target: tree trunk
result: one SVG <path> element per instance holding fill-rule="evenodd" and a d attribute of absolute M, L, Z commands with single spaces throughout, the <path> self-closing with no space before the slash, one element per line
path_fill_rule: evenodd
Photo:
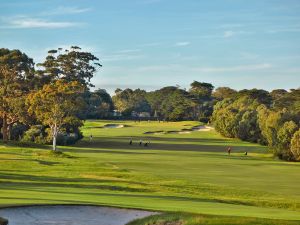
<path fill-rule="evenodd" d="M 12 131 L 12 124 L 10 124 L 8 125 L 7 136 L 9 141 L 11 141 Z"/>
<path fill-rule="evenodd" d="M 54 151 L 58 150 L 56 149 L 56 145 L 57 135 L 54 135 L 53 138 L 53 151 Z"/>
<path fill-rule="evenodd" d="M 7 121 L 7 117 L 4 113 L 3 122 L 2 132 L 3 136 L 3 142 L 6 143 L 8 142 L 8 126 Z"/>
<path fill-rule="evenodd" d="M 53 128 L 52 135 L 53 133 L 53 151 L 56 151 L 57 149 L 56 145 L 57 139 L 58 129 L 56 123 Z"/>

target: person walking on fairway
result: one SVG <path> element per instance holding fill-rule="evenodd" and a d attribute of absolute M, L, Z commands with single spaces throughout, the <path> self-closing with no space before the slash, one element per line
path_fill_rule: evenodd
<path fill-rule="evenodd" d="M 129 144 L 130 145 L 132 145 L 132 139 L 131 137 Z"/>
<path fill-rule="evenodd" d="M 150 142 L 151 141 L 146 141 L 148 142 L 145 142 L 144 146 L 147 147 L 149 146 Z"/>
<path fill-rule="evenodd" d="M 141 146 L 143 142 L 141 141 L 143 140 L 140 140 L 139 145 Z"/>
<path fill-rule="evenodd" d="M 231 153 L 231 147 L 228 147 L 227 150 L 228 155 L 232 154 Z"/>
<path fill-rule="evenodd" d="M 92 133 L 89 138 L 90 143 L 91 142 L 93 138 Z"/>

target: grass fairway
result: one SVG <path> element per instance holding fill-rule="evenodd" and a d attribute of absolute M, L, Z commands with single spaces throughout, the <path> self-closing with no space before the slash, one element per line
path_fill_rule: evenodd
<path fill-rule="evenodd" d="M 32 204 L 86 204 L 105 205 L 167 211 L 177 211 L 228 216 L 256 217 L 289 220 L 300 220 L 300 164 L 274 160 L 266 148 L 258 145 L 222 137 L 213 131 L 195 131 L 183 134 L 171 133 L 144 134 L 145 132 L 170 131 L 185 129 L 198 125 L 198 123 L 189 121 L 172 123 L 145 122 L 137 123 L 125 121 L 87 121 L 82 130 L 86 138 L 74 146 L 60 147 L 64 154 L 54 154 L 38 147 L 34 148 L 0 145 L 0 206 Z M 103 128 L 107 124 L 123 124 L 124 128 Z M 150 141 L 150 146 L 146 147 L 137 145 L 140 139 Z M 225 151 L 227 146 L 232 146 L 232 155 L 228 156 Z M 129 140 L 132 136 L 134 144 L 130 147 Z M 90 143 L 88 136 L 93 134 L 93 139 Z M 242 154 L 248 150 L 248 157 Z"/>

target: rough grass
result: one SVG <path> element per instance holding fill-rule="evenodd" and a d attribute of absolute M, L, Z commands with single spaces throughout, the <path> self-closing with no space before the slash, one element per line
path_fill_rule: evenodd
<path fill-rule="evenodd" d="M 145 122 L 137 123 L 126 121 L 87 121 L 82 130 L 86 138 L 73 146 L 59 148 L 63 153 L 52 153 L 48 147 L 34 146 L 28 146 L 0 145 L 0 206 L 32 204 L 84 204 L 105 205 L 134 208 L 165 211 L 178 211 L 194 213 L 248 217 L 300 220 L 300 164 L 275 160 L 265 147 L 250 143 L 224 138 L 213 131 L 203 132 L 194 131 L 188 134 L 143 134 L 147 132 L 159 131 L 177 131 L 190 128 L 200 124 L 190 121 L 171 123 Z M 107 124 L 121 124 L 126 126 L 122 128 L 103 128 Z M 137 145 L 140 139 L 151 142 L 148 147 Z M 228 156 L 225 151 L 228 146 L 232 146 L 232 155 Z M 129 145 L 129 138 L 133 138 L 133 146 Z M 89 141 L 89 134 L 93 134 L 93 141 Z M 248 156 L 244 156 L 244 151 L 248 151 Z"/>
<path fill-rule="evenodd" d="M 145 218 L 136 220 L 126 224 L 127 225 L 298 225 L 299 221 L 276 220 L 256 218 L 242 217 L 217 216 L 182 213 L 164 213 L 166 214 L 156 215 L 150 216 Z"/>

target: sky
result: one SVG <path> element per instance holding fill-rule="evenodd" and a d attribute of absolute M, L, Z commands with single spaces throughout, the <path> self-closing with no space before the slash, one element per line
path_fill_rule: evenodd
<path fill-rule="evenodd" d="M 173 86 L 178 85 L 183 88 L 189 88 L 189 84 L 195 81 L 212 83 L 215 87 L 228 86 L 238 90 L 242 89 L 259 88 L 269 90 L 280 88 L 288 89 L 300 87 L 300 0 L 151 0 L 0 0 L 0 47 L 12 49 L 19 49 L 34 59 L 36 63 L 43 62 L 49 49 L 66 48 L 76 45 L 98 57 L 103 66 L 97 73 L 92 81 L 96 87 L 105 89 L 112 94 L 116 88 L 139 88 L 147 90 L 154 90 L 166 86 Z"/>

